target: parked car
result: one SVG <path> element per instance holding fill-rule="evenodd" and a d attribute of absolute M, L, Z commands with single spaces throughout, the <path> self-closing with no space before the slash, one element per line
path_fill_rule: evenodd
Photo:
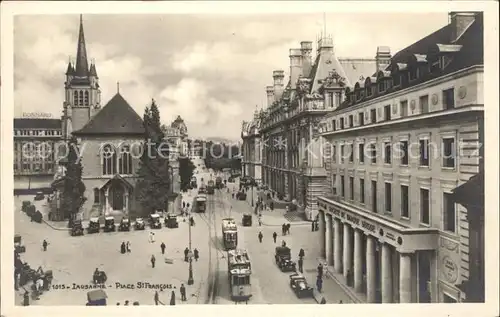
<path fill-rule="evenodd" d="M 74 220 L 71 228 L 70 231 L 71 236 L 77 236 L 84 235 L 84 229 L 81 220 Z"/>
<path fill-rule="evenodd" d="M 100 231 L 100 227 L 99 218 L 97 217 L 91 217 L 89 221 L 89 225 L 87 229 L 87 232 L 90 233 L 97 233 Z"/>
<path fill-rule="evenodd" d="M 130 221 L 128 217 L 124 217 L 123 219 L 122 217 L 119 227 L 119 231 L 130 231 Z"/>
<path fill-rule="evenodd" d="M 178 220 L 176 215 L 168 214 L 165 218 L 164 222 L 165 226 L 165 227 L 170 228 L 178 228 L 179 226 Z"/>
<path fill-rule="evenodd" d="M 45 197 L 43 193 L 44 192 L 38 191 L 40 192 L 37 192 L 34 198 L 35 201 L 39 201 L 44 199 Z"/>
<path fill-rule="evenodd" d="M 105 218 L 104 231 L 105 232 L 114 232 L 116 229 L 115 225 L 115 221 L 114 217 L 110 216 L 109 216 Z"/>
<path fill-rule="evenodd" d="M 309 287 L 307 283 L 306 279 L 303 275 L 296 273 L 291 275 L 290 276 L 290 286 L 298 298 L 302 298 L 313 297 L 313 288 Z"/>
<path fill-rule="evenodd" d="M 145 223 L 143 219 L 144 218 L 136 218 L 135 223 L 135 230 L 144 230 L 145 228 Z"/>
<path fill-rule="evenodd" d="M 275 250 L 275 261 L 278 266 L 282 272 L 287 272 L 296 271 L 296 264 L 295 262 L 291 260 L 291 249 L 285 246 L 281 246 L 283 247 L 276 247 Z"/>
<path fill-rule="evenodd" d="M 159 229 L 162 227 L 159 214 L 155 213 L 149 216 L 149 222 L 150 228 L 155 229 Z"/>
<path fill-rule="evenodd" d="M 252 226 L 252 214 L 250 213 L 245 213 L 243 216 L 242 221 L 242 225 L 245 226 Z"/>
<path fill-rule="evenodd" d="M 89 291 L 87 294 L 87 302 L 86 306 L 106 306 L 107 304 L 107 296 L 104 290 L 100 289 L 96 289 L 96 290 Z"/>

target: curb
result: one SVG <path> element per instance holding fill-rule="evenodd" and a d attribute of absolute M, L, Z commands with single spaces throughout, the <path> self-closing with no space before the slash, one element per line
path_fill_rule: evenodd
<path fill-rule="evenodd" d="M 44 219 L 42 218 L 43 223 L 44 223 L 52 229 L 54 230 L 63 231 L 68 231 L 71 229 L 67 228 L 62 228 L 53 226 L 53 225 Z"/>

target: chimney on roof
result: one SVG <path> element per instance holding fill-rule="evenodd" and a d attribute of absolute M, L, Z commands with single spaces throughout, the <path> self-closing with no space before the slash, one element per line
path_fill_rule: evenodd
<path fill-rule="evenodd" d="M 301 43 L 302 63 L 302 75 L 306 77 L 309 76 L 310 71 L 312 67 L 312 54 L 311 56 L 312 50 L 312 42 L 310 41 L 302 41 Z"/>
<path fill-rule="evenodd" d="M 330 36 L 323 36 L 318 42 L 318 53 L 320 54 L 325 52 L 329 52 L 333 53 L 333 47 L 334 49 L 333 42 L 333 38 Z"/>
<path fill-rule="evenodd" d="M 290 79 L 291 89 L 295 89 L 298 78 L 302 73 L 302 50 L 300 49 L 290 49 L 289 51 L 290 65 Z"/>
<path fill-rule="evenodd" d="M 390 48 L 386 46 L 379 46 L 378 45 L 375 60 L 376 58 L 376 70 L 377 72 L 383 70 L 384 70 L 389 66 L 391 57 Z"/>
<path fill-rule="evenodd" d="M 267 102 L 267 107 L 270 107 L 272 104 L 274 100 L 274 87 L 272 86 L 266 86 Z"/>
<path fill-rule="evenodd" d="M 475 19 L 476 13 L 472 12 L 451 12 L 449 13 L 451 28 L 451 36 L 450 43 L 455 43 L 465 32 L 469 26 L 473 23 Z"/>
<path fill-rule="evenodd" d="M 283 78 L 284 80 L 284 71 L 282 70 L 274 70 L 273 73 L 274 88 L 273 86 L 274 94 L 274 100 L 278 102 L 281 98 L 283 93 L 284 87 Z"/>

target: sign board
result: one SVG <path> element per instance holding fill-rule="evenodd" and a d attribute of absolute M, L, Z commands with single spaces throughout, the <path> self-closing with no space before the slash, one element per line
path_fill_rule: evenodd
<path fill-rule="evenodd" d="M 22 117 L 25 118 L 35 118 L 39 119 L 48 118 L 52 118 L 52 114 L 51 113 L 39 112 L 23 112 Z"/>

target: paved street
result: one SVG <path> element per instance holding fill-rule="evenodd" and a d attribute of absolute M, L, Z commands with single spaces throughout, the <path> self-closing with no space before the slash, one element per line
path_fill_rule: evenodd
<path fill-rule="evenodd" d="M 197 247 L 200 252 L 200 262 L 193 262 L 195 282 L 194 286 L 187 286 L 188 268 L 188 264 L 183 261 L 183 250 L 188 244 L 188 224 L 181 221 L 178 229 L 163 228 L 155 231 L 156 242 L 152 243 L 148 241 L 149 230 L 140 231 L 88 234 L 78 237 L 70 237 L 67 231 L 53 230 L 46 225 L 32 222 L 20 210 L 21 201 L 27 197 L 16 198 L 15 232 L 22 235 L 23 242 L 26 246 L 27 252 L 22 254 L 22 259 L 36 269 L 40 264 L 44 270 L 51 269 L 54 273 L 53 285 L 71 286 L 70 289 L 62 290 L 53 289 L 43 294 L 38 301 L 34 301 L 33 305 L 85 305 L 87 290 L 73 290 L 71 285 L 90 285 L 95 267 L 105 271 L 108 277 L 107 285 L 112 287 L 106 289 L 109 304 L 126 301 L 138 301 L 143 305 L 153 305 L 154 289 L 117 289 L 115 283 L 130 284 L 135 285 L 139 282 L 148 282 L 152 284 L 165 284 L 177 288 L 184 282 L 187 288 L 188 303 L 193 304 L 198 301 L 198 291 L 204 287 L 208 273 L 207 257 L 207 226 L 196 225 L 192 231 L 193 248 Z M 130 241 L 132 252 L 128 254 L 120 254 L 119 248 L 122 241 Z M 162 240 L 166 245 L 166 257 L 174 260 L 173 264 L 166 264 L 160 250 Z M 170 290 L 160 291 L 160 300 L 168 305 L 170 298 Z M 47 252 L 42 251 L 41 242 L 46 238 L 49 243 Z M 150 259 L 154 253 L 156 260 L 156 267 L 152 269 Z"/>

